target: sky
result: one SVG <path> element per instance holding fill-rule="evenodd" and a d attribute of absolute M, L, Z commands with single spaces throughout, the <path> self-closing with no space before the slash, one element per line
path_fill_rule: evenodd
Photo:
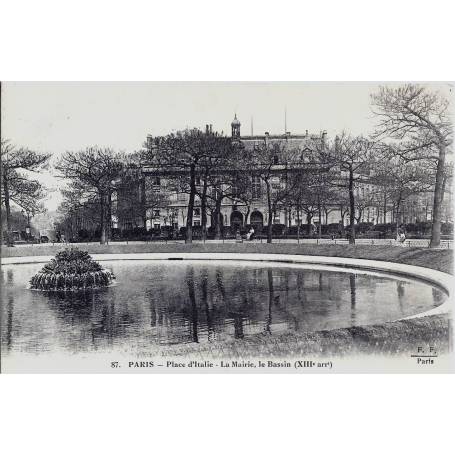
<path fill-rule="evenodd" d="M 282 134 L 285 130 L 285 110 L 288 131 L 294 134 L 309 132 L 317 135 L 325 129 L 330 137 L 345 129 L 352 134 L 368 135 L 373 130 L 375 121 L 370 104 L 370 94 L 378 90 L 379 83 L 303 83 L 283 82 L 277 83 L 187 82 L 36 82 L 2 82 L 2 138 L 8 139 L 14 144 L 53 154 L 53 161 L 65 150 L 77 151 L 93 145 L 112 148 L 119 151 L 131 152 L 140 149 L 148 134 L 160 135 L 190 127 L 204 128 L 206 124 L 212 124 L 214 130 L 230 135 L 230 124 L 236 113 L 241 123 L 241 135 L 250 135 L 252 119 L 254 134 L 263 134 L 266 130 L 272 134 Z M 55 210 L 61 199 L 58 189 L 63 185 L 55 176 L 51 168 L 43 174 L 38 178 L 52 190 L 44 205 L 50 210 Z M 446 83 L 428 84 L 448 97 L 452 88 Z"/>

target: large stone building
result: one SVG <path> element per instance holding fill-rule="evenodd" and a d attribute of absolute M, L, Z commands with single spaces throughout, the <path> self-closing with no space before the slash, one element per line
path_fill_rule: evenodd
<path fill-rule="evenodd" d="M 166 204 L 161 207 L 155 207 L 146 211 L 145 216 L 146 220 L 145 225 L 147 229 L 157 229 L 167 225 L 179 228 L 186 225 L 187 210 L 189 196 L 186 192 L 169 191 L 165 173 L 161 173 L 156 168 L 144 166 L 142 170 L 144 178 L 144 187 L 156 193 L 166 191 Z M 251 202 L 247 205 L 239 199 L 226 197 L 223 201 L 221 208 L 222 225 L 237 228 L 241 228 L 248 224 L 260 228 L 268 223 L 268 214 L 264 184 L 259 177 L 252 175 L 251 180 Z M 287 148 L 301 151 L 302 155 L 313 150 L 312 143 L 317 142 L 321 143 L 326 140 L 326 131 L 316 134 L 293 134 L 289 133 L 277 135 L 266 132 L 262 135 L 255 135 L 241 136 L 241 124 L 236 115 L 231 124 L 231 136 L 233 141 L 240 141 L 246 150 L 253 150 L 262 146 L 278 144 L 283 150 Z M 288 226 L 297 225 L 297 217 L 295 211 L 284 210 L 276 210 L 273 214 L 273 223 Z M 196 196 L 193 218 L 193 226 L 201 226 L 201 210 L 199 197 Z M 276 171 L 276 185 L 279 181 L 280 167 L 277 162 Z M 213 224 L 209 214 L 207 228 Z M 337 218 L 332 216 L 329 222 L 339 222 Z M 211 126 L 207 126 L 207 133 L 211 134 Z M 144 190 L 144 199 L 147 200 L 147 190 Z M 196 181 L 198 187 L 201 183 L 198 177 Z"/>
<path fill-rule="evenodd" d="M 169 184 L 169 173 L 152 166 L 144 165 L 142 169 L 142 177 L 137 187 L 128 190 L 135 194 L 135 201 L 144 204 L 144 211 L 131 211 L 130 215 L 116 216 L 112 226 L 124 229 L 145 226 L 147 230 L 171 226 L 176 229 L 186 226 L 189 194 L 185 192 L 179 192 L 174 185 Z M 268 214 L 264 184 L 259 177 L 251 174 L 251 200 L 248 205 L 238 199 L 225 197 L 221 207 L 221 224 L 238 229 L 250 224 L 259 229 L 267 224 L 269 216 L 273 216 L 273 224 L 279 224 L 290 227 L 305 222 L 305 215 L 291 207 L 280 207 L 272 215 Z M 264 145 L 278 144 L 281 150 L 291 149 L 300 151 L 302 164 L 317 144 L 325 144 L 327 134 L 324 130 L 318 134 L 309 134 L 307 130 L 302 134 L 271 134 L 267 131 L 262 135 L 241 135 L 241 124 L 236 114 L 231 124 L 231 136 L 233 141 L 240 141 L 246 150 L 260 149 Z M 367 175 L 362 183 L 355 188 L 356 200 L 369 201 L 360 212 L 355 214 L 360 222 L 380 223 L 391 222 L 395 220 L 394 210 L 390 203 L 384 203 L 378 188 L 369 183 Z M 399 215 L 400 221 L 408 223 L 431 220 L 431 194 L 410 198 Z M 315 212 L 311 222 L 315 223 L 348 225 L 349 221 L 347 207 L 335 202 L 329 206 L 325 206 L 319 220 L 319 212 Z M 200 200 L 196 195 L 193 217 L 193 226 L 201 225 L 202 217 Z M 272 186 L 279 183 L 282 172 L 278 159 L 276 167 L 276 176 Z M 443 221 L 452 221 L 451 210 L 446 210 Z M 122 203 L 121 195 L 114 199 L 114 206 Z M 209 212 L 207 219 L 207 228 L 213 225 Z M 207 127 L 207 134 L 212 134 L 211 125 Z M 196 178 L 196 185 L 201 186 L 200 178 Z M 123 201 L 124 206 L 130 206 L 130 201 Z M 147 203 L 152 199 L 156 201 L 152 204 Z M 146 142 L 151 148 L 151 140 Z M 161 203 L 156 204 L 157 196 Z M 145 206 L 153 206 L 146 210 Z"/>

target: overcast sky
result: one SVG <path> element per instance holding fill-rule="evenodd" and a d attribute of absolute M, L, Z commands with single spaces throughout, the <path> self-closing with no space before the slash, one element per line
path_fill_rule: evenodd
<path fill-rule="evenodd" d="M 64 83 L 2 83 L 2 137 L 10 139 L 15 144 L 53 153 L 55 157 L 66 150 L 79 150 L 92 145 L 111 147 L 117 150 L 129 152 L 140 149 L 148 134 L 158 135 L 189 127 L 204 128 L 205 124 L 213 124 L 214 130 L 230 135 L 230 124 L 236 112 L 241 124 L 241 135 L 250 135 L 252 117 L 255 134 L 271 133 L 282 134 L 285 128 L 285 108 L 287 113 L 287 130 L 293 133 L 317 133 L 326 129 L 330 137 L 344 129 L 354 134 L 368 135 L 375 125 L 370 106 L 370 94 L 378 90 L 378 84 L 374 83 L 152 83 L 129 82 Z M 53 211 L 61 199 L 55 191 L 46 202 L 48 208 Z M 449 84 L 427 84 L 449 96 Z M 57 188 L 58 182 L 48 174 L 43 176 L 49 187 Z"/>

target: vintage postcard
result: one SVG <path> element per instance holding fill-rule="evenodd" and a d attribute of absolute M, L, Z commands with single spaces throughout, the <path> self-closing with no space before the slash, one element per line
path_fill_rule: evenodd
<path fill-rule="evenodd" d="M 455 371 L 453 344 L 453 83 L 363 82 L 298 83 L 294 82 L 3 82 L 1 90 L 1 373 L 441 373 Z"/>

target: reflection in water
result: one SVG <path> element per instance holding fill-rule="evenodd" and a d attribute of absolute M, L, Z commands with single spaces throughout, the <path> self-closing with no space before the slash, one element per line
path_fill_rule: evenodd
<path fill-rule="evenodd" d="M 13 297 L 10 293 L 10 295 L 8 295 L 7 312 L 7 319 L 6 330 L 7 332 L 6 337 L 6 341 L 7 349 L 10 350 L 11 348 L 12 339 L 13 307 Z"/>
<path fill-rule="evenodd" d="M 209 305 L 207 284 L 208 282 L 208 273 L 206 268 L 202 269 L 201 279 L 202 301 L 205 311 L 207 324 L 208 340 L 212 342 L 215 338 L 215 333 L 213 321 L 212 310 L 211 306 Z"/>
<path fill-rule="evenodd" d="M 268 312 L 266 320 L 265 328 L 264 329 L 264 333 L 269 334 L 271 334 L 272 316 L 272 303 L 274 300 L 274 294 L 273 277 L 273 273 L 272 269 L 268 269 L 267 271 L 268 283 Z"/>
<path fill-rule="evenodd" d="M 356 276 L 353 272 L 349 274 L 350 287 L 350 291 L 351 313 L 351 321 L 352 325 L 356 325 Z"/>
<path fill-rule="evenodd" d="M 192 340 L 197 343 L 198 341 L 198 315 L 196 302 L 195 291 L 194 269 L 190 266 L 188 269 L 187 279 L 189 299 L 191 304 L 191 316 L 192 336 Z"/>
<path fill-rule="evenodd" d="M 252 335 L 321 330 L 388 321 L 427 310 L 444 302 L 445 294 L 427 284 L 384 276 L 374 276 L 357 273 L 314 270 L 302 267 L 240 263 L 216 261 L 187 261 L 179 263 L 134 261 L 107 263 L 117 277 L 117 286 L 92 291 L 72 293 L 40 292 L 26 289 L 29 278 L 39 269 L 40 265 L 6 266 L 1 275 L 2 289 L 2 350 L 6 356 L 11 351 L 41 352 L 62 349 L 74 352 L 111 350 L 120 348 L 145 352 L 151 344 L 207 343 L 235 338 L 240 340 Z"/>
<path fill-rule="evenodd" d="M 401 311 L 404 311 L 405 297 L 405 282 L 400 280 L 398 281 L 397 282 L 397 294 L 398 300 L 400 307 Z"/>
<path fill-rule="evenodd" d="M 433 306 L 436 307 L 440 305 L 444 302 L 445 298 L 445 294 L 440 292 L 437 288 L 432 287 Z"/>

